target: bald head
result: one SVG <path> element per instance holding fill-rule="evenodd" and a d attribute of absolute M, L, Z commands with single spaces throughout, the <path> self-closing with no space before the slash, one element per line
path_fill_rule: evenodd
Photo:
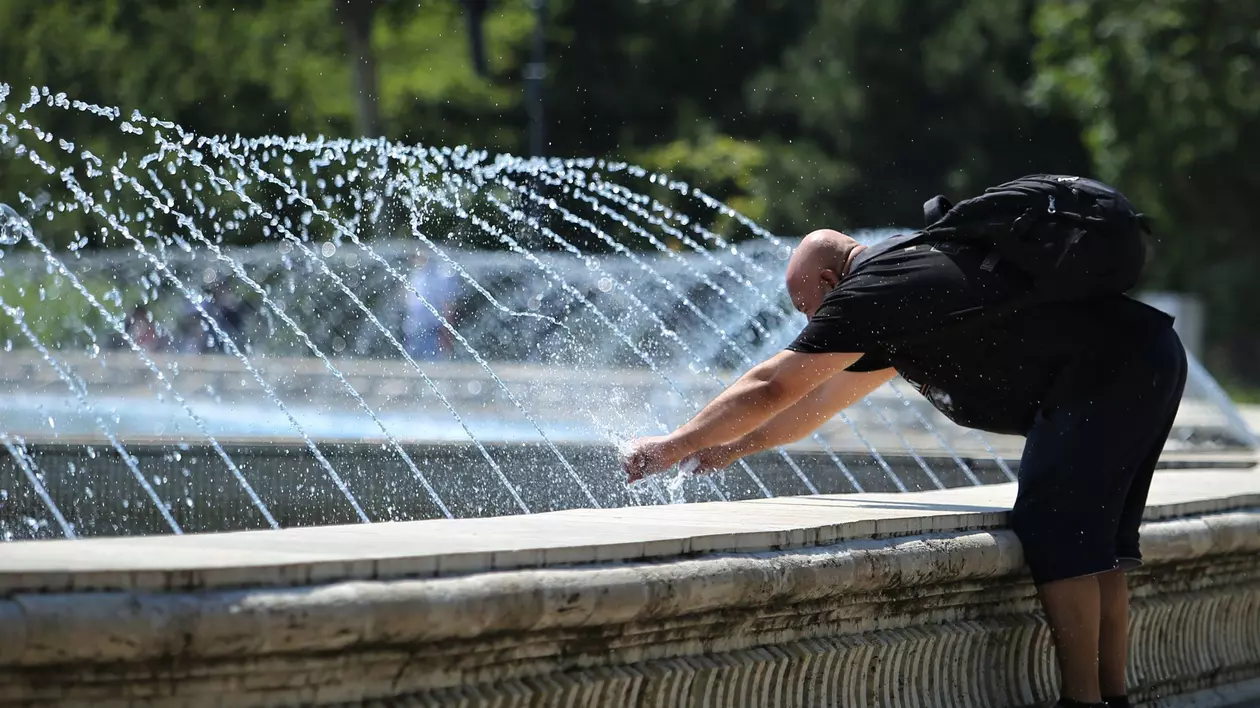
<path fill-rule="evenodd" d="M 852 258 L 865 248 L 845 234 L 829 229 L 821 229 L 808 234 L 793 253 L 788 265 L 786 281 L 788 293 L 796 309 L 811 317 L 831 290 L 835 288 L 847 270 Z"/>

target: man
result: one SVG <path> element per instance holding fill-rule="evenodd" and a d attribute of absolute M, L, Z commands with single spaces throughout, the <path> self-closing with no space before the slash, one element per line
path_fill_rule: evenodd
<path fill-rule="evenodd" d="M 405 315 L 403 323 L 403 343 L 412 358 L 427 360 L 439 360 L 448 355 L 451 349 L 448 333 L 434 310 L 449 322 L 452 318 L 456 299 L 458 295 L 458 281 L 455 277 L 455 272 L 423 254 L 419 254 L 413 258 L 413 267 L 409 278 L 410 287 L 405 289 Z"/>
<path fill-rule="evenodd" d="M 797 440 L 899 372 L 954 422 L 990 431 L 1027 435 L 1012 523 L 1023 547 L 1055 640 L 1062 679 L 1060 706 L 1127 706 L 1125 675 L 1128 609 L 1125 571 L 1139 565 L 1138 528 L 1155 465 L 1173 421 L 1185 382 L 1186 357 L 1166 315 L 1121 295 L 1008 308 L 1033 289 L 1033 279 L 982 244 L 900 237 L 868 249 L 838 231 L 819 230 L 804 238 L 789 262 L 786 287 L 793 303 L 810 321 L 791 346 L 746 373 L 691 420 L 670 435 L 639 440 L 624 462 L 631 482 L 695 455 L 701 470 L 721 469 L 745 455 Z"/>

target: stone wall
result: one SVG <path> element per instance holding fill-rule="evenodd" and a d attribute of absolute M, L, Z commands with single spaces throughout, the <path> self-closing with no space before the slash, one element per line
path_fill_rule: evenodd
<path fill-rule="evenodd" d="M 89 705 L 674 706 L 1031 706 L 1050 697 L 1055 680 L 1049 641 L 1015 540 L 999 508 L 976 503 L 979 494 L 1009 493 L 1009 484 L 1003 487 L 878 497 L 874 495 L 585 512 L 587 533 L 554 539 L 561 514 L 497 519 L 432 522 L 159 539 L 15 544 L 0 551 L 0 705 Z M 1161 473 L 1143 536 L 1148 566 L 1133 576 L 1132 694 L 1151 705 L 1223 705 L 1260 695 L 1260 485 L 1252 473 Z M 849 519 L 819 545 L 809 520 L 828 516 Z M 411 537 L 418 545 L 385 558 L 370 539 L 388 536 L 396 546 Z M 765 535 L 794 506 L 801 525 L 791 534 Z M 670 553 L 665 538 L 695 539 L 690 554 Z M 464 561 L 443 567 L 443 545 L 462 548 Z M 249 554 L 259 544 L 288 564 Z M 126 560 L 127 549 L 148 548 L 147 558 Z M 427 543 L 433 566 L 413 555 Z M 873 511 L 901 500 L 905 510 Z"/>

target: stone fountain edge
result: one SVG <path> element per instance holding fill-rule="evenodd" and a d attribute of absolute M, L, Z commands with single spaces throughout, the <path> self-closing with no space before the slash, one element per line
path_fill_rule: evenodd
<path fill-rule="evenodd" d="M 1043 696 L 1049 683 L 1048 647 L 1016 538 L 1004 525 L 1005 510 L 957 511 L 983 491 L 995 507 L 1010 489 L 851 497 L 809 497 L 676 507 L 561 512 L 572 549 L 600 536 L 594 519 L 664 525 L 689 518 L 698 539 L 709 533 L 711 549 L 651 558 L 637 557 L 514 568 L 469 567 L 445 577 L 356 578 L 353 573 L 264 586 L 169 589 L 6 591 L 0 602 L 0 702 L 75 704 L 124 696 L 135 705 L 190 705 L 213 698 L 223 705 L 284 705 L 366 701 L 400 694 L 418 696 L 412 704 L 518 705 L 475 696 L 518 696 L 522 706 L 588 691 L 594 705 L 622 705 L 624 682 L 633 678 L 645 690 L 711 670 L 724 677 L 703 691 L 734 681 L 770 681 L 764 671 L 850 671 L 854 687 L 866 680 L 853 662 L 876 661 L 888 680 L 929 692 L 934 680 L 924 669 L 946 660 L 948 679 L 999 702 L 1018 695 Z M 1148 566 L 1135 575 L 1135 685 L 1140 696 L 1236 695 L 1260 675 L 1260 645 L 1253 637 L 1260 600 L 1256 561 L 1260 545 L 1260 475 L 1249 472 L 1160 472 L 1142 532 Z M 867 525 L 866 535 L 774 548 L 785 537 L 766 531 L 787 516 L 803 531 L 820 516 L 864 513 L 838 504 L 924 503 L 926 498 L 944 508 L 939 515 L 922 509 L 883 519 L 883 536 Z M 368 527 L 237 533 L 232 547 L 261 543 L 264 538 L 370 539 L 381 530 Z M 141 541 L 198 550 L 196 536 L 73 542 L 29 542 L 0 549 L 0 560 L 12 565 L 5 549 L 102 548 Z M 445 534 L 454 522 L 389 524 L 387 539 L 430 526 Z M 741 545 L 720 519 L 751 527 Z M 583 518 L 593 531 L 585 539 L 572 531 Z M 1021 666 L 1032 667 L 1034 678 L 1018 676 Z M 818 686 L 806 675 L 800 691 Z M 1224 663 L 1201 666 L 1206 655 Z M 521 516 L 514 525 L 539 523 Z"/>

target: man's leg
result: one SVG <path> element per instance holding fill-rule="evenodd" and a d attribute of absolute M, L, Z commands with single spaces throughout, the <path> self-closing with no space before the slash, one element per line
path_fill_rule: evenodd
<path fill-rule="evenodd" d="M 1130 606 L 1126 571 L 1141 566 L 1140 526 L 1154 472 L 1166 441 L 1173 427 L 1186 381 L 1187 365 L 1185 353 L 1175 332 L 1169 331 L 1161 348 L 1152 347 L 1152 356 L 1162 351 L 1163 359 L 1155 367 L 1162 372 L 1151 408 L 1164 411 L 1164 420 L 1149 443 L 1145 454 L 1133 470 L 1118 523 L 1116 543 L 1120 569 L 1099 576 L 1101 608 L 1100 645 L 1100 689 L 1109 706 L 1128 707 L 1126 668 Z"/>
<path fill-rule="evenodd" d="M 1083 704 L 1098 704 L 1103 696 L 1125 695 L 1102 690 L 1103 666 L 1110 678 L 1118 669 L 1123 686 L 1123 647 L 1117 667 L 1113 645 L 1127 641 L 1123 623 L 1116 629 L 1114 579 L 1117 573 L 1116 528 L 1128 486 L 1127 472 L 1132 468 L 1132 439 L 1126 440 L 1124 427 L 1109 424 L 1124 411 L 1106 410 L 1105 406 L 1117 407 L 1114 401 L 1089 401 L 1040 415 L 1027 440 L 1020 469 L 1019 488 L 1011 524 L 1023 547 L 1054 641 L 1061 678 L 1061 698 Z M 1105 660 L 1099 655 L 1104 646 L 1111 652 Z"/>
<path fill-rule="evenodd" d="M 1061 675 L 1061 697 L 1085 703 L 1101 702 L 1099 649 L 1101 605 L 1099 576 L 1092 575 L 1045 583 L 1037 588 L 1056 647 L 1056 653 Z"/>
<path fill-rule="evenodd" d="M 1129 595 L 1126 576 L 1124 570 L 1116 570 L 1096 576 L 1100 594 L 1100 623 L 1098 643 L 1099 663 L 1098 667 L 1099 687 L 1102 696 L 1110 698 L 1125 696 L 1127 692 L 1126 674 L 1129 612 Z"/>
<path fill-rule="evenodd" d="M 1171 329 L 1150 346 L 1141 348 L 1129 361 L 1113 362 L 1114 367 L 1087 395 L 1067 397 L 1039 412 L 1028 434 L 1019 472 L 1019 489 L 1012 516 L 1012 527 L 1021 542 L 1054 637 L 1063 678 L 1062 696 L 1067 699 L 1085 703 L 1124 696 L 1128 601 L 1122 569 L 1139 564 L 1138 533 L 1150 480 L 1184 385 L 1184 353 Z"/>
<path fill-rule="evenodd" d="M 1105 445 L 1110 430 L 1097 418 L 1093 401 L 1063 409 L 1040 413 L 1026 443 L 1019 471 L 1019 489 L 1012 516 L 1012 528 L 1021 541 L 1053 639 L 1061 675 L 1061 698 L 1089 705 L 1101 702 L 1099 650 L 1103 611 L 1099 577 L 1116 569 L 1114 529 L 1123 493 L 1117 494 L 1107 471 L 1123 468 L 1122 451 Z"/>

